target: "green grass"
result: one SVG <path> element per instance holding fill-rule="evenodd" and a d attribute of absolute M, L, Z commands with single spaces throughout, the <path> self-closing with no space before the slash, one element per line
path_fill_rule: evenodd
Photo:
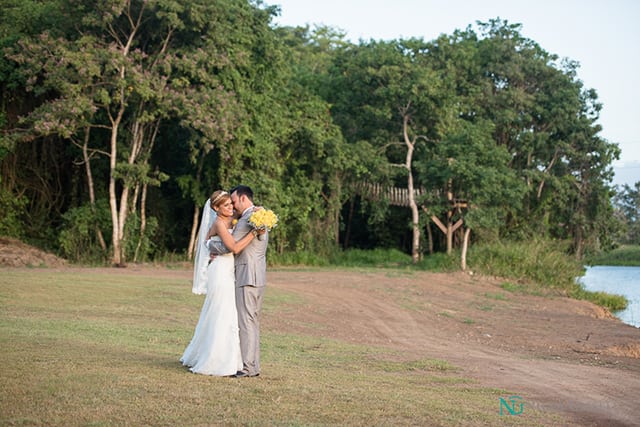
<path fill-rule="evenodd" d="M 611 294 L 600 291 L 587 291 L 582 286 L 576 285 L 575 289 L 570 294 L 571 298 L 587 300 L 595 304 L 606 308 L 615 313 L 615 312 L 623 310 L 627 308 L 628 304 L 627 298 L 621 295 Z"/>
<path fill-rule="evenodd" d="M 608 252 L 604 252 L 594 256 L 590 256 L 587 260 L 587 265 L 629 266 L 636 266 L 640 267 L 640 245 L 625 245 Z"/>
<path fill-rule="evenodd" d="M 543 296 L 547 293 L 543 287 L 537 284 L 533 283 L 516 283 L 508 281 L 501 284 L 500 283 L 500 287 L 506 291 L 514 293 L 519 293 L 538 296 Z"/>
<path fill-rule="evenodd" d="M 264 329 L 262 339 L 262 374 L 260 378 L 239 380 L 191 374 L 177 362 L 193 333 L 203 298 L 191 294 L 189 280 L 118 274 L 56 272 L 44 269 L 23 271 L 4 269 L 0 273 L 0 425 L 95 426 L 131 425 L 176 426 L 216 425 L 279 426 L 367 425 L 436 425 L 445 426 L 534 425 L 563 424 L 556 416 L 528 407 L 523 415 L 506 419 L 499 416 L 499 398 L 514 393 L 481 386 L 471 379 L 461 376 L 459 369 L 444 360 L 411 358 L 387 348 L 355 345 L 331 339 Z M 298 306 L 312 303 L 299 295 L 269 288 L 265 302 L 264 317 L 274 316 Z"/>
<path fill-rule="evenodd" d="M 388 249 L 379 248 L 375 249 L 359 249 L 337 250 L 333 252 L 328 256 L 323 256 L 305 251 L 289 252 L 282 254 L 274 254 L 268 258 L 271 266 L 298 266 L 321 267 L 354 268 L 384 268 L 434 271 L 445 272 L 456 271 L 460 269 L 459 260 L 455 257 L 440 253 L 425 256 L 415 266 L 410 255 L 396 249 Z"/>

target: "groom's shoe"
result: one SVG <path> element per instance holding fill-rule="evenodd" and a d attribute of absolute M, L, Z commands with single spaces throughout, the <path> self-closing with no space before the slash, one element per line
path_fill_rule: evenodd
<path fill-rule="evenodd" d="M 258 373 L 254 374 L 250 374 L 244 371 L 239 371 L 234 375 L 233 376 L 234 378 L 253 377 L 257 377 L 261 374 Z"/>

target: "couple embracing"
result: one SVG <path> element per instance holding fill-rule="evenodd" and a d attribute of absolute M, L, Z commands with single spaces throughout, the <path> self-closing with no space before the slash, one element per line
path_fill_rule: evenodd
<path fill-rule="evenodd" d="M 266 252 L 269 233 L 265 230 L 258 231 L 251 224 L 249 220 L 253 212 L 259 209 L 253 205 L 253 193 L 250 187 L 241 185 L 228 192 L 220 190 L 214 192 L 203 209 L 194 266 L 193 293 L 207 295 L 192 339 L 180 360 L 182 364 L 189 367 L 192 372 L 207 375 L 241 377 L 254 377 L 260 374 L 260 313 L 266 282 Z M 236 224 L 234 210 L 239 216 Z"/>

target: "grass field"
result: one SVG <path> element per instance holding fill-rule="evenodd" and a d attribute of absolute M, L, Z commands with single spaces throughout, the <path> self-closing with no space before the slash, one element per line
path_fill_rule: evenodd
<path fill-rule="evenodd" d="M 528 409 L 526 417 L 499 415 L 499 397 L 511 395 L 510 391 L 484 388 L 471 379 L 462 377 L 458 368 L 442 360 L 409 360 L 387 349 L 352 345 L 325 338 L 296 335 L 276 330 L 262 330 L 262 374 L 259 378 L 243 379 L 218 378 L 192 374 L 177 361 L 191 338 L 203 298 L 190 294 L 190 285 L 186 279 L 94 272 L 54 272 L 43 269 L 22 270 L 2 269 L 0 273 L 0 425 L 93 426 L 131 425 L 177 426 L 228 425 L 262 426 L 385 425 L 558 425 L 553 416 Z M 263 316 L 275 316 L 292 305 L 301 303 L 297 296 L 273 289 L 268 289 Z"/>

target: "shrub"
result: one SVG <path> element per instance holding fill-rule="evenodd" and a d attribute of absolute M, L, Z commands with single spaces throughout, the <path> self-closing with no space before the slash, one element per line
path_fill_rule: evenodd
<path fill-rule="evenodd" d="M 17 197 L 7 190 L 0 188 L 0 212 L 3 212 L 0 216 L 0 236 L 12 237 L 20 239 L 24 236 L 24 229 L 22 221 L 20 219 L 24 214 L 27 201 L 25 197 Z"/>
<path fill-rule="evenodd" d="M 588 258 L 585 262 L 589 265 L 599 265 L 622 266 L 640 266 L 640 246 L 636 245 L 627 245 L 612 250 L 608 252 L 602 253 Z"/>
<path fill-rule="evenodd" d="M 109 210 L 104 201 L 104 206 L 97 206 L 94 211 L 90 205 L 85 205 L 75 208 L 69 209 L 63 216 L 63 225 L 58 237 L 61 252 L 65 258 L 73 262 L 100 262 L 104 261 L 107 254 L 103 252 L 97 240 L 96 229 L 100 228 L 105 236 L 110 235 L 104 232 L 108 227 L 110 219 L 108 216 Z"/>
<path fill-rule="evenodd" d="M 510 278 L 516 280 L 535 283 L 549 287 L 566 291 L 572 290 L 577 278 L 584 273 L 583 265 L 573 257 L 569 255 L 567 250 L 568 244 L 554 240 L 542 239 L 534 239 L 530 241 L 496 241 L 491 243 L 472 246 L 469 251 L 468 262 L 471 268 L 484 274 Z"/>

